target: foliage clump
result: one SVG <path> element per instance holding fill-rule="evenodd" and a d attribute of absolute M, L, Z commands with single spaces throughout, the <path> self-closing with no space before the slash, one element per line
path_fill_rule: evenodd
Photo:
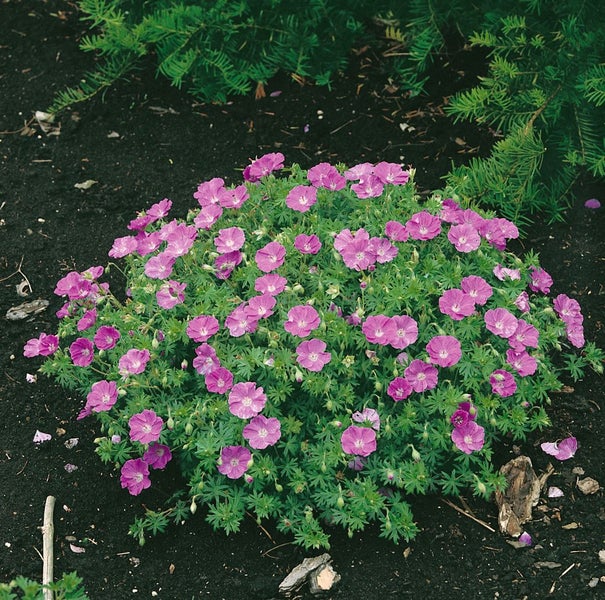
<path fill-rule="evenodd" d="M 380 535 L 395 542 L 413 538 L 418 530 L 408 503 L 411 496 L 433 493 L 456 495 L 467 489 L 485 498 L 505 484 L 493 461 L 494 447 L 503 440 L 522 440 L 530 432 L 548 425 L 549 393 L 560 388 L 562 374 L 578 379 L 589 366 L 602 372 L 603 353 L 585 339 L 579 303 L 564 294 L 550 299 L 551 280 L 532 252 L 522 259 L 505 248 L 519 233 L 511 221 L 459 205 L 458 198 L 435 195 L 422 202 L 415 192 L 412 173 L 392 163 L 363 163 L 350 168 L 321 163 L 306 171 L 293 164 L 287 177 L 276 176 L 285 159 L 279 152 L 256 159 L 243 171 L 244 183 L 228 187 L 220 177 L 201 183 L 194 195 L 199 204 L 182 219 L 168 217 L 172 202 L 166 198 L 136 216 L 129 225 L 132 234 L 117 238 L 108 254 L 123 261 L 126 294 L 113 293 L 102 280 L 103 266 L 66 274 L 54 292 L 66 298 L 57 334 L 43 334 L 27 343 L 24 355 L 47 357 L 40 370 L 86 398 L 78 418 L 97 418 L 102 429 L 97 451 L 102 460 L 120 469 L 122 487 L 137 496 L 151 486 L 155 471 L 177 462 L 187 483 L 168 508 L 148 511 L 130 530 L 142 543 L 146 533 L 163 531 L 171 520 L 178 523 L 202 506 L 209 524 L 228 533 L 237 531 L 246 514 L 276 522 L 278 528 L 306 547 L 329 546 L 329 527 L 341 526 L 352 535 L 374 521 L 380 524 Z"/>

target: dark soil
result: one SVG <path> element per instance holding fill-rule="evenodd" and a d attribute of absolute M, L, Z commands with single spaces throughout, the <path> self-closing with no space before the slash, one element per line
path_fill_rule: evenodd
<path fill-rule="evenodd" d="M 54 283 L 68 271 L 106 263 L 108 249 L 137 211 L 165 197 L 173 200 L 177 215 L 184 215 L 199 182 L 217 176 L 235 180 L 251 157 L 278 150 L 306 168 L 318 162 L 394 161 L 414 166 L 420 191 L 434 189 L 451 166 L 489 152 L 493 135 L 468 124 L 453 124 L 441 111 L 449 95 L 472 82 L 484 67 L 482 57 L 459 46 L 438 58 L 428 95 L 411 99 L 391 85 L 381 69 L 380 49 L 365 48 L 353 57 L 351 71 L 337 78 L 331 90 L 297 83 L 284 76 L 270 82 L 265 99 L 235 98 L 225 106 L 200 104 L 155 77 L 150 66 L 96 100 L 61 115 L 59 136 L 46 135 L 31 117 L 51 104 L 55 92 L 75 83 L 95 59 L 77 50 L 84 29 L 73 3 L 57 0 L 0 0 L 0 582 L 20 574 L 40 580 L 41 524 L 46 496 L 55 495 L 55 573 L 78 570 L 92 600 L 132 597 L 237 599 L 277 597 L 278 582 L 306 556 L 318 554 L 294 546 L 268 523 L 260 529 L 251 518 L 240 533 L 229 537 L 212 531 L 200 515 L 139 547 L 126 531 L 145 506 L 159 507 L 170 492 L 170 484 L 135 498 L 120 488 L 116 473 L 94 454 L 95 423 L 75 420 L 82 402 L 39 375 L 35 384 L 25 381 L 40 363 L 23 358 L 22 346 L 30 338 L 56 329 L 54 313 L 61 301 L 53 295 Z M 342 581 L 330 597 L 342 599 L 403 598 L 579 599 L 604 597 L 605 569 L 597 554 L 605 547 L 605 511 L 602 491 L 586 496 L 575 487 L 574 467 L 605 484 L 605 436 L 603 379 L 590 374 L 565 394 L 552 395 L 552 429 L 517 446 L 504 445 L 498 450 L 503 463 L 519 452 L 529 456 L 540 474 L 549 464 L 538 443 L 574 434 L 580 442 L 575 458 L 559 464 L 548 482 L 566 492 L 560 500 L 543 497 L 528 528 L 536 544 L 530 549 L 514 549 L 498 531 L 496 505 L 465 497 L 470 511 L 495 531 L 458 512 L 438 496 L 413 500 L 420 533 L 413 542 L 397 546 L 379 539 L 373 527 L 351 540 L 338 529 L 333 532 L 330 553 Z M 543 265 L 555 278 L 554 293 L 566 292 L 582 301 L 587 338 L 605 347 L 605 208 L 591 212 L 582 205 L 588 197 L 605 198 L 604 190 L 584 181 L 564 224 L 538 223 L 519 247 L 539 251 Z M 7 309 L 24 301 L 15 288 L 25 277 L 32 286 L 28 299 L 50 299 L 50 309 L 22 322 L 3 319 Z M 52 441 L 38 447 L 31 441 L 37 429 L 54 434 Z M 87 179 L 98 182 L 86 191 L 73 187 Z M 69 450 L 63 442 L 78 437 L 79 445 Z M 68 462 L 79 467 L 70 474 L 63 468 Z M 86 550 L 74 553 L 69 543 Z"/>

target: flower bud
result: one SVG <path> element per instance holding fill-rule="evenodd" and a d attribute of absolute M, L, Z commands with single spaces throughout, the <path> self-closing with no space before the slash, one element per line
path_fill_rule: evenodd
<path fill-rule="evenodd" d="M 383 384 L 382 382 L 377 380 L 378 381 L 375 381 L 374 387 L 377 392 L 381 392 L 383 388 Z"/>
<path fill-rule="evenodd" d="M 336 503 L 338 508 L 343 508 L 345 503 L 343 498 L 342 495 L 339 495 L 339 496 Z"/>
<path fill-rule="evenodd" d="M 329 399 L 330 400 L 327 400 L 325 405 L 327 410 L 329 411 L 333 411 L 334 409 L 334 405 L 333 400 Z"/>
<path fill-rule="evenodd" d="M 193 431 L 193 426 L 190 421 L 185 426 L 185 432 L 187 435 L 191 435 Z"/>
<path fill-rule="evenodd" d="M 155 337 L 152 341 L 152 348 L 157 349 L 159 346 L 159 342 Z"/>
<path fill-rule="evenodd" d="M 485 494 L 487 490 L 486 485 L 482 482 L 478 480 L 477 483 L 477 490 L 483 495 Z"/>
<path fill-rule="evenodd" d="M 173 430 L 175 425 L 174 420 L 172 417 L 169 417 L 166 422 L 167 429 L 169 430 Z"/>
<path fill-rule="evenodd" d="M 193 499 L 190 505 L 190 510 L 191 514 L 195 514 L 195 513 L 197 510 L 197 505 L 195 501 L 195 499 Z"/>
<path fill-rule="evenodd" d="M 275 488 L 278 493 L 284 492 L 283 491 L 283 486 L 280 484 L 276 482 L 275 484 Z"/>
<path fill-rule="evenodd" d="M 414 446 L 410 444 L 412 458 L 414 461 L 415 462 L 419 462 L 421 461 L 421 457 L 420 453 L 416 450 Z"/>

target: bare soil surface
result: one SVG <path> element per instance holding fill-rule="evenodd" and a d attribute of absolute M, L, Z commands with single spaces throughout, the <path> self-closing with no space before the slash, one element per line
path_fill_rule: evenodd
<path fill-rule="evenodd" d="M 435 189 L 451 166 L 489 152 L 494 135 L 467 123 L 453 124 L 442 112 L 449 95 L 473 82 L 484 69 L 483 57 L 458 45 L 437 59 L 427 95 L 410 99 L 387 79 L 378 48 L 358 48 L 350 70 L 337 78 L 331 89 L 300 84 L 283 75 L 268 84 L 266 98 L 234 98 L 225 106 L 201 104 L 154 77 L 151 64 L 92 102 L 61 115 L 57 136 L 44 133 L 32 115 L 50 105 L 55 92 L 75 83 L 95 60 L 77 49 L 84 30 L 74 3 L 58 0 L 0 0 L 0 582 L 20 575 L 41 579 L 41 528 L 45 497 L 55 495 L 55 573 L 78 570 L 92 599 L 142 598 L 235 600 L 276 598 L 279 581 L 307 556 L 318 555 L 295 546 L 268 523 L 259 528 L 251 518 L 236 536 L 212 531 L 201 514 L 140 546 L 126 532 L 143 507 L 159 508 L 171 492 L 176 474 L 167 473 L 163 482 L 137 498 L 121 489 L 117 473 L 94 454 L 95 423 L 75 420 L 82 402 L 40 375 L 30 384 L 26 375 L 35 375 L 38 363 L 22 356 L 25 341 L 55 328 L 60 299 L 52 295 L 56 281 L 68 271 L 106 263 L 108 250 L 137 211 L 168 196 L 179 216 L 196 203 L 191 196 L 200 182 L 216 176 L 235 181 L 250 158 L 278 150 L 307 169 L 321 160 L 348 164 L 389 160 L 414 167 L 420 191 Z M 520 453 L 530 457 L 538 474 L 546 470 L 550 459 L 539 449 L 540 442 L 575 435 L 580 443 L 576 457 L 556 464 L 547 484 L 559 486 L 566 495 L 552 500 L 543 495 L 527 528 L 535 540 L 532 548 L 515 549 L 498 530 L 496 505 L 468 497 L 452 501 L 464 514 L 439 497 L 423 497 L 412 500 L 421 532 L 413 542 L 396 546 L 379 538 L 373 528 L 351 539 L 338 529 L 333 532 L 330 553 L 342 580 L 329 597 L 336 599 L 412 598 L 585 599 L 605 597 L 605 568 L 597 554 L 605 548 L 605 508 L 602 489 L 587 496 L 576 487 L 578 469 L 605 485 L 604 379 L 592 375 L 552 399 L 552 429 L 516 445 L 503 443 L 498 455 L 502 464 Z M 587 338 L 605 347 L 605 208 L 589 211 L 582 203 L 591 196 L 605 200 L 605 189 L 586 180 L 578 185 L 578 199 L 561 224 L 538 223 L 517 250 L 535 249 L 555 281 L 552 292 L 574 296 L 582 303 Z M 9 321 L 4 316 L 9 308 L 36 298 L 50 300 L 49 309 L 23 320 Z M 38 447 L 32 442 L 36 430 L 52 433 L 54 439 Z M 26 279 L 32 290 L 27 298 L 19 297 L 16 286 Z M 97 182 L 86 190 L 74 186 L 88 180 Z M 70 450 L 64 443 L 73 437 L 80 442 Z"/>

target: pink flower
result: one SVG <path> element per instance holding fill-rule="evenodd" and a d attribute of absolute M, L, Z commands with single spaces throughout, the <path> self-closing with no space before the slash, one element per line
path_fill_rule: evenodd
<path fill-rule="evenodd" d="M 252 458 L 251 452 L 247 448 L 240 446 L 227 446 L 222 449 L 220 457 L 217 464 L 218 471 L 224 475 L 231 479 L 239 479 L 247 470 Z"/>
<path fill-rule="evenodd" d="M 359 271 L 365 270 L 374 265 L 376 261 L 376 257 L 368 236 L 366 238 L 365 231 L 363 235 L 356 235 L 353 240 L 345 244 L 340 253 L 346 266 L 352 269 Z"/>
<path fill-rule="evenodd" d="M 167 216 L 172 206 L 172 201 L 166 198 L 159 202 L 152 205 L 147 211 L 147 216 L 151 218 L 153 222 L 161 219 Z"/>
<path fill-rule="evenodd" d="M 496 277 L 501 281 L 505 281 L 507 279 L 516 280 L 520 280 L 521 277 L 519 269 L 514 269 L 506 268 L 499 264 L 494 267 L 493 272 Z"/>
<path fill-rule="evenodd" d="M 39 337 L 28 340 L 24 347 L 24 356 L 29 358 L 37 356 L 49 356 L 55 353 L 59 347 L 59 338 L 55 335 L 48 335 L 45 333 L 41 333 Z"/>
<path fill-rule="evenodd" d="M 553 456 L 559 460 L 563 461 L 573 457 L 575 455 L 578 446 L 576 438 L 572 436 L 564 439 L 559 442 L 546 442 L 541 444 L 541 449 L 546 453 Z"/>
<path fill-rule="evenodd" d="M 144 232 L 140 232 L 135 238 L 137 243 L 136 251 L 140 256 L 145 256 L 153 252 L 159 248 L 162 242 L 159 232 L 155 232 L 148 234 Z"/>
<path fill-rule="evenodd" d="M 532 266 L 531 269 L 529 288 L 533 291 L 548 294 L 553 283 L 552 277 L 543 269 Z"/>
<path fill-rule="evenodd" d="M 517 351 L 521 351 L 527 347 L 536 348 L 538 347 L 539 333 L 535 327 L 522 319 L 518 319 L 517 327 L 513 335 L 508 338 L 509 345 Z"/>
<path fill-rule="evenodd" d="M 517 328 L 518 322 L 516 317 L 506 309 L 501 308 L 487 310 L 484 316 L 484 321 L 487 329 L 492 333 L 500 337 L 507 339 L 511 337 L 515 332 Z"/>
<path fill-rule="evenodd" d="M 164 468 L 171 459 L 172 455 L 170 448 L 166 445 L 155 443 L 151 443 L 143 456 L 143 459 L 151 468 L 160 470 Z"/>
<path fill-rule="evenodd" d="M 601 207 L 601 205 L 600 200 L 592 198 L 594 199 L 589 199 L 585 201 L 584 206 L 587 208 L 595 210 Z"/>
<path fill-rule="evenodd" d="M 287 283 L 287 279 L 277 274 L 268 274 L 258 277 L 256 280 L 254 289 L 262 294 L 269 294 L 274 296 L 280 293 L 284 290 Z"/>
<path fill-rule="evenodd" d="M 455 320 L 461 320 L 465 317 L 471 315 L 475 310 L 475 304 L 473 298 L 461 290 L 456 288 L 452 289 L 446 290 L 439 299 L 439 308 L 442 313 L 448 315 Z"/>
<path fill-rule="evenodd" d="M 97 317 L 97 313 L 96 309 L 91 309 L 86 311 L 82 317 L 79 320 L 77 324 L 77 331 L 84 331 L 88 329 L 94 325 L 96 321 Z"/>
<path fill-rule="evenodd" d="M 365 423 L 370 424 L 371 427 L 377 431 L 381 430 L 380 429 L 380 418 L 378 413 L 375 409 L 369 408 L 365 408 L 361 411 L 354 412 L 351 416 L 352 420 L 359 423 Z"/>
<path fill-rule="evenodd" d="M 108 350 L 114 348 L 121 336 L 118 330 L 111 326 L 102 325 L 96 332 L 93 339 L 95 346 L 100 350 Z"/>
<path fill-rule="evenodd" d="M 136 251 L 137 249 L 137 241 L 134 236 L 123 236 L 115 239 L 111 248 L 108 255 L 113 258 L 121 258 L 126 256 Z"/>
<path fill-rule="evenodd" d="M 279 153 L 268 153 L 256 159 L 243 170 L 243 179 L 253 183 L 258 181 L 263 177 L 268 175 L 272 172 L 283 168 L 285 158 L 283 154 L 278 152 Z"/>
<path fill-rule="evenodd" d="M 416 321 L 412 318 L 406 315 L 396 315 L 391 318 L 393 325 L 393 332 L 390 338 L 389 344 L 396 349 L 403 349 L 417 341 L 418 335 L 418 326 Z"/>
<path fill-rule="evenodd" d="M 568 324 L 572 323 L 579 324 L 583 322 L 583 317 L 580 305 L 577 300 L 571 298 L 564 294 L 560 294 L 553 300 L 553 306 L 561 320 Z"/>
<path fill-rule="evenodd" d="M 92 341 L 86 338 L 77 338 L 70 346 L 69 350 L 72 361 L 74 365 L 82 367 L 90 366 L 94 358 L 94 347 Z"/>
<path fill-rule="evenodd" d="M 121 471 L 120 482 L 122 488 L 127 488 L 130 494 L 135 496 L 140 494 L 143 490 L 149 488 L 151 484 L 149 477 L 149 468 L 147 463 L 142 458 L 127 460 L 122 466 Z"/>
<path fill-rule="evenodd" d="M 243 419 L 254 417 L 262 411 L 265 405 L 267 398 L 262 387 L 258 386 L 253 382 L 241 382 L 234 385 L 230 392 L 228 397 L 229 409 L 232 414 Z"/>
<path fill-rule="evenodd" d="M 206 343 L 203 343 L 195 349 L 196 356 L 193 360 L 193 366 L 199 374 L 205 375 L 220 367 L 220 362 L 213 347 Z"/>
<path fill-rule="evenodd" d="M 244 309 L 245 314 L 250 320 L 257 321 L 262 318 L 267 318 L 273 314 L 273 308 L 275 307 L 276 303 L 275 297 L 269 294 L 262 294 L 253 297 L 248 301 L 247 305 Z"/>
<path fill-rule="evenodd" d="M 537 369 L 537 362 L 535 358 L 527 353 L 525 350 L 518 352 L 513 349 L 511 349 L 506 352 L 507 363 L 522 377 L 533 375 Z"/>
<path fill-rule="evenodd" d="M 197 235 L 197 231 L 195 227 L 183 224 L 179 224 L 170 230 L 165 239 L 167 243 L 166 253 L 172 256 L 177 257 L 186 255 L 192 247 Z"/>
<path fill-rule="evenodd" d="M 464 223 L 456 225 L 452 225 L 447 235 L 448 239 L 455 247 L 459 252 L 466 253 L 476 250 L 480 246 L 481 238 L 475 227 L 469 223 Z"/>
<path fill-rule="evenodd" d="M 462 354 L 461 349 L 461 345 L 458 339 L 452 336 L 434 336 L 428 343 L 426 348 L 432 363 L 436 364 L 442 367 L 449 367 L 455 365 L 460 359 Z"/>
<path fill-rule="evenodd" d="M 464 211 L 461 208 L 459 204 L 449 197 L 448 199 L 443 200 L 442 204 L 442 208 L 439 215 L 442 221 L 453 224 L 458 224 L 464 221 L 462 216 Z"/>
<path fill-rule="evenodd" d="M 289 191 L 286 197 L 286 205 L 293 210 L 303 213 L 308 211 L 317 201 L 317 190 L 315 187 L 302 185 L 297 185 Z"/>
<path fill-rule="evenodd" d="M 222 254 L 239 250 L 242 248 L 245 242 L 245 234 L 244 230 L 238 227 L 230 227 L 228 228 L 219 230 L 219 234 L 214 240 L 214 244 L 218 252 Z"/>
<path fill-rule="evenodd" d="M 409 238 L 409 233 L 403 224 L 398 221 L 390 220 L 385 225 L 385 235 L 391 240 L 397 242 L 406 242 Z"/>
<path fill-rule="evenodd" d="M 203 207 L 194 219 L 194 224 L 198 229 L 209 230 L 218 220 L 222 215 L 224 209 L 220 206 L 215 204 L 211 204 Z"/>
<path fill-rule="evenodd" d="M 188 324 L 186 330 L 187 336 L 191 339 L 197 342 L 205 342 L 217 332 L 219 328 L 219 322 L 213 315 L 201 315 L 192 319 Z"/>
<path fill-rule="evenodd" d="M 141 350 L 134 348 L 128 350 L 119 360 L 118 366 L 121 375 L 124 376 L 138 374 L 142 373 L 145 370 L 147 363 L 150 359 L 150 352 L 146 349 Z"/>
<path fill-rule="evenodd" d="M 423 392 L 432 389 L 437 386 L 438 374 L 437 369 L 433 366 L 419 359 L 414 359 L 404 371 L 405 378 L 409 383 L 414 391 L 419 392 Z"/>
<path fill-rule="evenodd" d="M 384 315 L 376 315 L 367 317 L 362 326 L 362 331 L 368 342 L 383 345 L 391 344 L 396 335 L 395 324 L 392 318 Z"/>
<path fill-rule="evenodd" d="M 567 338 L 572 345 L 577 348 L 581 348 L 585 345 L 585 341 L 583 327 L 580 323 L 569 323 L 566 327 L 566 334 Z"/>
<path fill-rule="evenodd" d="M 322 246 L 321 242 L 317 235 L 312 235 L 300 234 L 295 237 L 294 247 L 302 253 L 305 254 L 317 254 Z"/>
<path fill-rule="evenodd" d="M 286 249 L 279 242 L 270 242 L 257 251 L 255 257 L 255 262 L 260 270 L 266 273 L 275 270 L 283 264 L 286 254 Z"/>
<path fill-rule="evenodd" d="M 330 362 L 331 358 L 331 353 L 325 351 L 326 347 L 326 343 L 318 339 L 314 338 L 310 340 L 302 342 L 296 349 L 298 365 L 299 364 L 310 371 L 317 372 L 321 371 L 324 365 Z"/>
<path fill-rule="evenodd" d="M 351 185 L 351 189 L 356 195 L 360 199 L 376 197 L 380 196 L 383 193 L 384 185 L 380 179 L 374 175 L 370 174 L 360 179 L 358 183 Z"/>
<path fill-rule="evenodd" d="M 454 427 L 458 428 L 459 427 L 466 425 L 467 422 L 476 420 L 477 414 L 477 410 L 473 404 L 469 402 L 461 402 L 458 406 L 456 411 L 451 415 L 450 421 Z"/>
<path fill-rule="evenodd" d="M 344 175 L 347 180 L 359 180 L 370 176 L 373 172 L 374 167 L 372 163 L 365 162 L 357 164 L 345 171 Z"/>
<path fill-rule="evenodd" d="M 462 279 L 461 286 L 462 291 L 470 296 L 475 304 L 478 305 L 483 306 L 492 295 L 493 293 L 492 287 L 480 276 L 471 275 Z"/>
<path fill-rule="evenodd" d="M 479 227 L 480 234 L 487 240 L 489 244 L 499 250 L 504 250 L 506 247 L 506 243 L 507 239 L 515 239 L 519 236 L 519 232 L 517 228 L 512 222 L 502 218 L 494 218 L 492 219 L 485 219 Z"/>
<path fill-rule="evenodd" d="M 145 273 L 149 278 L 158 279 L 166 279 L 171 275 L 175 262 L 175 257 L 165 252 L 159 254 L 150 258 L 145 265 Z"/>
<path fill-rule="evenodd" d="M 432 215 L 426 211 L 422 211 L 415 214 L 406 222 L 405 226 L 411 238 L 418 240 L 429 240 L 438 236 L 441 231 L 441 220 L 436 216 Z"/>
<path fill-rule="evenodd" d="M 514 302 L 515 306 L 522 312 L 529 312 L 530 310 L 529 296 L 526 291 L 522 291 L 517 297 Z"/>
<path fill-rule="evenodd" d="M 156 293 L 156 299 L 158 306 L 164 309 L 171 309 L 175 306 L 184 302 L 185 298 L 184 291 L 188 283 L 181 283 L 171 280 L 162 285 Z"/>
<path fill-rule="evenodd" d="M 350 425 L 341 435 L 341 446 L 344 453 L 366 457 L 376 450 L 376 432 L 371 428 Z"/>
<path fill-rule="evenodd" d="M 251 420 L 244 428 L 242 432 L 243 437 L 247 440 L 252 448 L 257 449 L 264 449 L 269 446 L 273 446 L 281 437 L 280 421 L 276 418 L 267 418 L 262 415 L 258 415 Z"/>
<path fill-rule="evenodd" d="M 137 441 L 142 444 L 148 444 L 152 442 L 156 442 L 159 438 L 163 427 L 163 420 L 153 410 L 145 409 L 143 411 L 132 416 L 128 421 L 130 429 L 130 440 Z"/>
<path fill-rule="evenodd" d="M 224 394 L 232 388 L 233 382 L 233 374 L 227 369 L 220 366 L 211 370 L 205 376 L 205 384 L 208 391 L 213 393 Z"/>
<path fill-rule="evenodd" d="M 101 380 L 91 385 L 91 391 L 87 394 L 86 408 L 93 412 L 98 412 L 109 411 L 116 402 L 118 397 L 118 391 L 116 383 L 113 381 Z"/>
<path fill-rule="evenodd" d="M 384 238 L 373 237 L 370 241 L 370 248 L 375 257 L 377 263 L 383 264 L 392 261 L 397 255 L 399 251 L 397 247 L 392 244 L 388 239 Z"/>
<path fill-rule="evenodd" d="M 457 448 L 466 454 L 470 454 L 475 451 L 481 450 L 484 444 L 484 436 L 485 432 L 483 427 L 479 426 L 475 421 L 470 420 L 463 425 L 454 428 L 451 434 L 451 438 Z"/>
<path fill-rule="evenodd" d="M 369 241 L 369 234 L 363 229 L 358 230 L 357 234 L 353 234 L 349 229 L 342 229 L 334 238 L 334 247 L 340 254 L 344 248 L 356 239 L 356 237 Z"/>
<path fill-rule="evenodd" d="M 401 377 L 395 377 L 389 384 L 387 389 L 387 393 L 396 403 L 407 398 L 410 396 L 413 390 L 411 384 L 405 379 Z"/>
<path fill-rule="evenodd" d="M 320 187 L 335 191 L 343 189 L 346 185 L 346 181 L 345 177 L 341 175 L 335 167 L 326 162 L 323 162 L 316 165 L 308 170 L 307 175 L 310 182 L 316 187 Z"/>
<path fill-rule="evenodd" d="M 492 388 L 492 392 L 501 396 L 502 397 L 507 397 L 513 395 L 518 387 L 512 374 L 505 370 L 499 369 L 491 373 L 489 380 Z"/>
<path fill-rule="evenodd" d="M 56 295 L 63 296 L 67 296 L 71 300 L 86 298 L 90 293 L 92 289 L 92 282 L 84 277 L 79 273 L 72 271 L 57 282 L 54 292 Z"/>
<path fill-rule="evenodd" d="M 240 337 L 247 333 L 250 333 L 255 331 L 258 325 L 258 319 L 254 319 L 250 315 L 246 313 L 246 306 L 243 302 L 228 315 L 225 321 L 225 325 L 229 330 L 231 337 Z"/>
<path fill-rule="evenodd" d="M 287 320 L 284 324 L 284 329 L 293 335 L 303 338 L 307 336 L 320 325 L 320 318 L 318 313 L 311 305 L 298 305 L 289 310 Z"/>
<path fill-rule="evenodd" d="M 221 178 L 214 178 L 209 181 L 203 182 L 199 184 L 197 189 L 193 196 L 198 202 L 201 207 L 205 207 L 209 205 L 220 204 L 221 200 L 228 192 L 224 186 L 224 180 Z"/>
<path fill-rule="evenodd" d="M 374 166 L 373 173 L 383 184 L 398 185 L 403 185 L 407 183 L 409 179 L 409 172 L 403 170 L 400 164 L 381 161 Z"/>
<path fill-rule="evenodd" d="M 221 207 L 234 209 L 241 208 L 245 201 L 249 199 L 249 194 L 245 185 L 239 185 L 232 189 L 227 190 L 227 193 L 221 196 L 219 200 Z"/>

